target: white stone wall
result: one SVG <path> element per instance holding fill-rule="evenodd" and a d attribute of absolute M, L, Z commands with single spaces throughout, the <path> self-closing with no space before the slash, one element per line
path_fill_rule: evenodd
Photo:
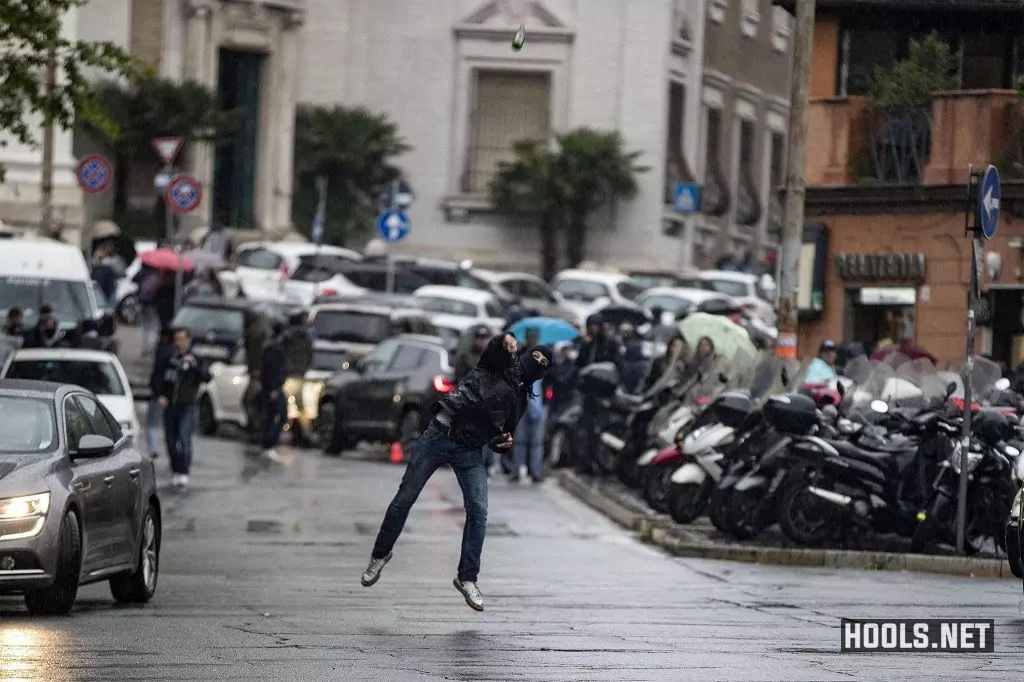
<path fill-rule="evenodd" d="M 464 164 L 469 125 L 471 68 L 485 66 L 550 70 L 553 79 L 552 122 L 558 133 L 584 125 L 621 131 L 628 149 L 643 152 L 640 163 L 650 169 L 639 177 L 641 188 L 636 200 L 621 203 L 593 216 L 588 258 L 649 267 L 678 265 L 682 255 L 681 240 L 662 236 L 662 195 L 673 0 L 543 0 L 542 5 L 562 24 L 571 41 L 539 39 L 548 30 L 533 16 L 525 19 L 529 30 L 525 49 L 515 54 L 507 46 L 518 22 L 501 15 L 484 22 L 479 36 L 456 38 L 454 28 L 486 4 L 485 0 L 309 0 L 300 71 L 299 101 L 326 104 L 362 105 L 390 114 L 413 149 L 399 160 L 418 196 L 410 212 L 414 232 L 399 250 L 442 256 L 456 256 L 532 269 L 538 268 L 537 240 L 531 226 L 511 226 L 502 218 L 479 211 L 479 203 L 445 201 L 458 194 L 458 180 Z M 467 222 L 449 220 L 448 206 L 470 205 Z M 482 37 L 486 30 L 507 32 L 507 40 Z M 510 0 L 513 7 L 529 4 Z"/>

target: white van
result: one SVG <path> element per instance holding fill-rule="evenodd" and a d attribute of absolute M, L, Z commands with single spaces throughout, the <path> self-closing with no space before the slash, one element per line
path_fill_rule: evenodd
<path fill-rule="evenodd" d="M 104 316 L 96 296 L 89 268 L 82 252 L 74 246 L 53 240 L 36 238 L 0 240 L 0 315 L 4 320 L 10 307 L 18 307 L 22 310 L 24 328 L 30 328 L 38 322 L 40 307 L 50 305 L 62 329 L 75 329 L 82 319 L 100 320 Z"/>

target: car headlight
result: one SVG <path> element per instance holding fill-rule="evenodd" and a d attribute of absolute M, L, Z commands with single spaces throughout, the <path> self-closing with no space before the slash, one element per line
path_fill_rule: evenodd
<path fill-rule="evenodd" d="M 22 519 L 37 516 L 45 516 L 48 510 L 50 501 L 50 492 L 0 500 L 0 520 L 9 520 Z"/>

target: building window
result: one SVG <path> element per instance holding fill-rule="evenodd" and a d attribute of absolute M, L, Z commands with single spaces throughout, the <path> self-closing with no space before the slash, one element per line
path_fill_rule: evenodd
<path fill-rule="evenodd" d="M 709 107 L 706 111 L 707 131 L 706 138 L 707 142 L 704 186 L 701 193 L 701 212 L 707 215 L 716 216 L 722 216 L 728 211 L 730 203 L 728 184 L 722 161 L 722 113 L 721 109 Z"/>
<path fill-rule="evenodd" d="M 781 200 L 781 193 L 785 183 L 786 167 L 786 139 L 784 134 L 777 131 L 772 131 L 770 141 L 769 189 L 768 196 L 768 224 L 767 228 L 769 236 L 778 242 L 784 225 L 784 210 Z"/>
<path fill-rule="evenodd" d="M 772 44 L 774 49 L 778 52 L 784 53 L 788 50 L 792 33 L 792 17 L 784 8 L 772 6 Z"/>
<path fill-rule="evenodd" d="M 759 10 L 759 0 L 743 0 L 742 4 L 740 20 L 741 24 L 741 31 L 744 36 L 751 38 L 756 37 L 761 18 Z"/>
<path fill-rule="evenodd" d="M 755 125 L 753 121 L 747 120 L 740 120 L 740 152 L 737 191 L 736 221 L 738 225 L 751 226 L 757 225 L 762 214 L 762 208 L 759 196 L 758 185 L 755 179 L 754 165 Z"/>
<path fill-rule="evenodd" d="M 664 195 L 664 202 L 671 205 L 674 201 L 674 188 L 676 183 L 694 181 L 694 176 L 689 167 L 685 157 L 683 137 L 685 113 L 685 89 L 682 84 L 675 82 L 669 82 L 668 129 L 666 153 L 666 169 Z"/>
<path fill-rule="evenodd" d="M 466 167 L 461 186 L 463 192 L 480 195 L 488 195 L 490 182 L 496 171 L 499 163 L 513 159 L 513 146 L 518 141 L 526 139 L 545 141 L 550 137 L 550 108 L 551 86 L 549 74 L 505 71 L 477 71 L 471 122 L 471 136 Z"/>

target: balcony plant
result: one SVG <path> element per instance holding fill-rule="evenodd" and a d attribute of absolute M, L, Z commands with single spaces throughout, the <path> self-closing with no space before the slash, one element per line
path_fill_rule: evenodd
<path fill-rule="evenodd" d="M 877 65 L 871 74 L 868 98 L 871 109 L 871 131 L 870 142 L 876 180 L 904 184 L 920 181 L 930 151 L 931 101 L 933 93 L 955 88 L 958 56 L 934 31 L 921 39 L 910 39 L 907 57 L 889 66 Z"/>

